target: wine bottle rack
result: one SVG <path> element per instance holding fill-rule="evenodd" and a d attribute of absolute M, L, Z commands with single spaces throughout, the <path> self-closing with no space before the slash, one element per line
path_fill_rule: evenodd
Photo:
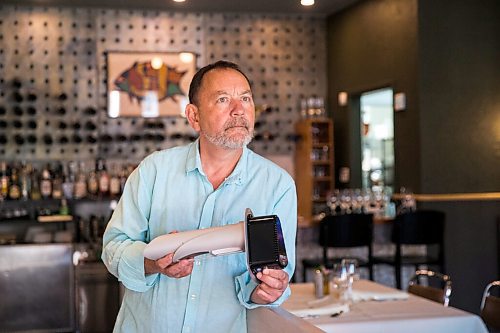
<path fill-rule="evenodd" d="M 295 149 L 294 123 L 299 119 L 298 101 L 305 96 L 326 94 L 326 77 L 325 20 L 318 16 L 294 15 L 187 13 L 131 9 L 72 8 L 66 7 L 0 5 L 0 157 L 9 160 L 44 160 L 94 159 L 98 156 L 120 159 L 139 160 L 152 151 L 185 143 L 197 137 L 183 117 L 150 120 L 126 118 L 114 119 L 107 117 L 106 80 L 106 51 L 189 51 L 198 54 L 197 63 L 198 67 L 219 59 L 237 62 L 252 80 L 254 97 L 258 110 L 256 136 L 250 147 L 262 154 L 292 154 Z"/>

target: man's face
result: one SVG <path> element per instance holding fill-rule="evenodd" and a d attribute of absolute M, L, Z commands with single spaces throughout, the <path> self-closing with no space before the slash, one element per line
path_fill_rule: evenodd
<path fill-rule="evenodd" d="M 197 121 L 190 121 L 194 129 L 200 132 L 200 140 L 207 141 L 215 146 L 231 149 L 241 148 L 249 143 L 252 139 L 254 130 L 255 108 L 251 90 L 247 81 L 243 75 L 237 71 L 232 69 L 215 69 L 206 73 L 202 81 L 198 96 L 198 104 L 195 111 L 197 117 Z"/>

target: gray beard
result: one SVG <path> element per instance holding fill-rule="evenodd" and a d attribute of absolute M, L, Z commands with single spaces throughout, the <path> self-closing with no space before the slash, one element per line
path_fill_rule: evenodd
<path fill-rule="evenodd" d="M 214 135 L 210 135 L 203 131 L 199 132 L 211 143 L 219 147 L 230 149 L 236 149 L 243 148 L 251 142 L 253 138 L 253 131 L 249 132 L 243 137 L 234 138 L 226 135 L 225 132 Z"/>

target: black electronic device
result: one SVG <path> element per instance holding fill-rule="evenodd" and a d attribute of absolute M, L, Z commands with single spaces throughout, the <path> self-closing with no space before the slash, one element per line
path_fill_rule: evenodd
<path fill-rule="evenodd" d="M 245 246 L 247 254 L 247 264 L 254 280 L 256 274 L 265 268 L 276 269 L 282 269 L 286 267 L 288 262 L 284 240 L 279 217 L 275 215 L 259 216 L 254 216 L 248 208 L 245 214 Z"/>

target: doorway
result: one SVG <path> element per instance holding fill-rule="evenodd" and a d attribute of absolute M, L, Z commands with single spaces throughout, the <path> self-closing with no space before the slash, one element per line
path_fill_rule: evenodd
<path fill-rule="evenodd" d="M 393 105 L 393 92 L 392 88 L 385 88 L 366 92 L 361 94 L 360 102 L 361 138 L 361 158 L 362 180 L 362 188 L 374 190 L 388 188 L 393 191 L 394 183 L 394 128 Z"/>

